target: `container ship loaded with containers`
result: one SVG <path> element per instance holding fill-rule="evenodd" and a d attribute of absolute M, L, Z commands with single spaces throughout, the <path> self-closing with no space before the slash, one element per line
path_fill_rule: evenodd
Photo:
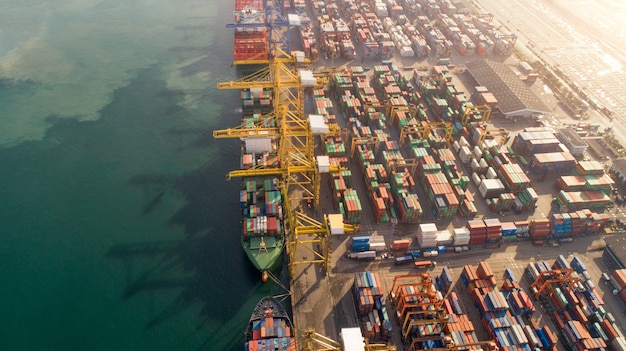
<path fill-rule="evenodd" d="M 245 351 L 273 351 L 277 350 L 290 351 L 296 351 L 295 339 L 292 334 L 293 330 L 293 325 L 286 311 L 278 300 L 272 297 L 264 297 L 259 302 L 254 309 L 249 321 L 246 332 L 245 343 Z"/>
<path fill-rule="evenodd" d="M 234 41 L 233 52 L 235 61 L 250 60 L 267 60 L 269 49 L 269 36 L 266 25 L 266 15 L 262 0 L 235 0 L 234 25 Z"/>
<path fill-rule="evenodd" d="M 242 178 L 242 188 L 240 192 L 240 205 L 243 217 L 241 238 L 242 246 L 248 257 L 255 267 L 262 272 L 263 281 L 267 280 L 270 272 L 279 266 L 282 261 L 282 255 L 285 245 L 285 236 L 283 222 L 283 199 L 276 177 L 247 176 Z M 252 175 L 254 169 L 279 168 L 277 139 L 272 137 L 247 137 L 242 139 L 241 148 L 241 170 L 248 170 Z M 242 107 L 242 128 L 263 127 L 275 127 L 274 119 L 266 117 L 272 109 L 272 90 L 256 89 L 245 89 L 241 91 Z"/>

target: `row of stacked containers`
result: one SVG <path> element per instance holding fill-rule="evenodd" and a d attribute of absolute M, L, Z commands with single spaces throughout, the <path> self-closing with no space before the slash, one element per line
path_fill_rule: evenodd
<path fill-rule="evenodd" d="M 389 341 L 392 329 L 391 317 L 397 319 L 402 338 L 409 350 L 421 350 L 479 342 L 474 326 L 455 290 L 466 291 L 472 303 L 479 313 L 482 326 L 490 339 L 502 350 L 556 350 L 558 340 L 569 350 L 624 350 L 626 345 L 624 337 L 612 314 L 606 311 L 582 260 L 575 255 L 569 262 L 561 254 L 551 266 L 545 260 L 529 264 L 524 274 L 530 286 L 530 296 L 521 286 L 513 270 L 506 268 L 499 283 L 490 265 L 484 261 L 475 266 L 469 265 L 463 267 L 456 288 L 451 270 L 447 266 L 434 278 L 428 273 L 395 277 L 387 299 L 380 277 L 376 272 L 361 272 L 355 274 L 353 293 L 364 336 L 373 341 Z M 541 326 L 533 316 L 535 312 L 534 298 L 539 300 L 558 331 L 547 325 Z M 616 284 L 626 285 L 626 274 L 617 272 Z M 467 348 L 479 350 L 480 346 L 475 345 Z"/>
<path fill-rule="evenodd" d="M 393 285 L 389 294 L 389 300 L 394 308 L 395 316 L 401 328 L 400 332 L 403 340 L 411 351 L 447 347 L 451 345 L 471 344 L 479 341 L 473 324 L 464 310 L 455 292 L 448 293 L 452 287 L 452 275 L 448 268 L 444 268 L 434 281 L 429 273 L 419 275 L 399 276 L 395 277 Z M 467 346 L 466 350 L 481 350 L 480 346 Z M 444 294 L 448 295 L 444 299 Z"/>
<path fill-rule="evenodd" d="M 351 171 L 347 169 L 348 163 L 348 155 L 346 141 L 339 135 L 334 135 L 324 139 L 323 148 L 325 154 L 329 156 L 330 163 L 334 166 L 342 167 L 342 171 L 336 173 L 332 173 L 330 180 L 330 186 L 334 203 L 344 218 L 344 222 L 353 224 L 360 223 L 363 211 L 361 201 L 356 191 L 352 186 L 353 179 Z M 329 124 L 336 124 L 337 120 L 334 114 L 334 105 L 331 99 L 327 95 L 327 90 L 320 88 L 316 88 L 313 92 L 314 114 L 323 116 L 325 122 Z"/>
<path fill-rule="evenodd" d="M 377 223 L 385 223 L 395 219 L 402 223 L 410 223 L 419 221 L 422 215 L 422 208 L 416 193 L 414 192 L 415 182 L 408 169 L 402 167 L 405 161 L 397 141 L 393 140 L 388 131 L 387 115 L 367 106 L 367 104 L 378 104 L 378 96 L 361 68 L 357 67 L 348 70 L 336 73 L 332 76 L 331 91 L 334 97 L 339 101 L 342 113 L 348 120 L 351 138 L 350 151 L 357 160 L 364 178 L 366 187 L 374 218 Z M 398 86 L 390 83 L 395 81 L 395 77 L 390 74 L 382 74 L 389 71 L 388 66 L 377 66 L 374 81 L 384 79 L 386 83 L 375 83 L 390 86 Z M 371 141 L 367 143 L 359 143 L 354 140 L 360 140 Z M 396 93 L 402 93 L 399 88 Z"/>
<path fill-rule="evenodd" d="M 392 326 L 389 313 L 385 302 L 385 292 L 379 274 L 376 272 L 367 271 L 355 273 L 355 277 L 352 291 L 360 322 L 361 329 L 364 337 L 371 341 L 386 341 L 390 339 L 392 330 Z"/>
<path fill-rule="evenodd" d="M 422 99 L 419 92 L 404 90 L 410 82 L 392 65 L 374 66 L 374 78 L 369 81 L 362 67 L 354 67 L 333 74 L 330 93 L 339 101 L 342 114 L 348 119 L 352 141 L 343 140 L 338 136 L 327 138 L 324 144 L 325 150 L 335 164 L 346 166 L 348 152 L 354 151 L 364 176 L 370 202 L 376 222 L 383 223 L 396 219 L 400 222 L 408 223 L 419 221 L 423 213 L 422 206 L 415 191 L 415 176 L 420 182 L 428 198 L 430 210 L 435 218 L 449 218 L 455 216 L 475 216 L 477 212 L 473 197 L 467 190 L 470 180 L 468 176 L 461 176 L 456 166 L 454 153 L 449 149 L 443 148 L 443 139 L 431 135 L 428 139 L 421 138 L 420 134 L 410 135 L 399 143 L 391 138 L 389 126 L 394 126 L 399 130 L 407 126 L 422 127 L 427 119 L 425 110 L 419 104 L 416 111 L 409 110 L 407 101 L 418 101 Z M 469 154 L 474 172 L 472 177 L 478 186 L 480 194 L 487 199 L 488 206 L 494 212 L 531 210 L 536 207 L 538 196 L 525 172 L 519 164 L 512 162 L 513 148 L 498 146 L 495 140 L 484 140 L 482 147 L 475 146 L 472 150 L 464 135 L 473 140 L 483 131 L 479 123 L 471 123 L 460 129 L 461 135 L 458 145 L 459 156 Z M 609 176 L 598 174 L 597 165 L 585 162 L 568 165 L 573 176 L 586 178 L 583 194 L 606 191 L 613 186 Z M 329 123 L 337 122 L 333 112 L 333 104 L 326 91 L 318 88 L 315 92 L 315 103 L 316 113 L 325 116 Z M 556 200 L 568 195 L 566 210 L 579 210 L 588 205 L 595 209 L 606 202 L 607 197 L 601 202 L 582 201 L 578 199 L 570 200 L 576 194 L 562 191 Z M 533 133 L 545 138 L 552 133 L 540 128 L 528 128 L 522 133 L 527 137 L 515 139 L 533 141 L 528 135 Z M 403 151 L 408 153 L 407 157 L 417 159 L 416 174 L 411 174 L 408 168 L 401 168 L 405 161 Z M 349 209 L 343 209 L 352 213 L 349 217 L 356 221 L 360 218 L 361 206 L 353 206 Z M 513 144 L 520 153 L 529 153 L 528 145 L 519 141 Z M 357 144 L 353 150 L 348 146 L 354 139 L 367 140 L 372 142 Z M 532 151 L 539 151 L 538 146 L 533 146 Z M 562 182 L 572 182 L 571 178 L 566 178 Z M 552 145 L 549 143 L 537 143 L 537 145 Z M 382 112 L 380 106 L 386 107 Z M 391 110 L 391 116 L 386 115 Z M 408 145 L 401 147 L 407 141 Z M 523 156 L 517 156 L 521 161 Z"/>
<path fill-rule="evenodd" d="M 562 342 L 569 350 L 626 350 L 626 339 L 611 313 L 604 310 L 604 303 L 588 273 L 584 264 L 580 258 L 575 255 L 569 263 L 562 254 L 551 265 L 544 261 L 530 263 L 526 269 L 525 274 L 530 284 L 531 290 L 535 297 L 541 301 L 555 325 L 559 328 Z"/>
<path fill-rule="evenodd" d="M 390 58 L 395 50 L 403 57 L 426 57 L 433 53 L 437 56 L 446 57 L 450 55 L 453 47 L 462 55 L 511 55 L 516 37 L 509 35 L 504 35 L 493 25 L 493 15 L 470 15 L 467 8 L 458 8 L 449 1 L 370 0 L 366 1 L 344 0 L 340 1 L 328 0 L 311 1 L 312 12 L 320 25 L 319 32 L 315 36 L 304 7 L 294 6 L 301 19 L 300 35 L 307 57 L 312 58 L 320 51 L 329 57 L 347 56 L 338 48 L 349 47 L 354 51 L 355 46 L 364 53 L 364 58 Z M 322 38 L 320 43 L 311 38 Z M 345 30 L 341 27 L 350 27 Z"/>
<path fill-rule="evenodd" d="M 553 213 L 549 219 L 538 219 L 526 221 L 503 222 L 496 218 L 489 218 L 468 220 L 465 227 L 439 230 L 436 223 L 420 223 L 416 235 L 416 240 L 419 248 L 424 249 L 437 248 L 439 252 L 449 252 L 448 248 L 468 245 L 495 244 L 502 242 L 510 242 L 528 240 L 559 239 L 572 238 L 583 235 L 590 235 L 597 234 L 604 228 L 610 217 L 606 214 L 600 214 L 585 210 L 568 213 Z"/>
<path fill-rule="evenodd" d="M 464 266 L 460 277 L 463 285 L 467 290 L 474 305 L 480 314 L 482 324 L 489 336 L 495 341 L 501 350 L 551 350 L 556 349 L 557 338 L 552 329 L 547 326 L 539 327 L 532 318 L 535 308 L 530 298 L 520 286 L 513 272 L 507 268 L 504 273 L 502 286 L 497 288 L 497 280 L 489 264 L 483 260 L 477 267 L 470 265 Z"/>
<path fill-rule="evenodd" d="M 483 128 L 476 124 L 471 124 L 462 131 L 457 151 L 461 161 L 472 169 L 472 180 L 478 186 L 479 194 L 485 199 L 490 210 L 495 213 L 499 213 L 512 210 L 517 211 L 533 210 L 536 206 L 539 196 L 531 185 L 531 181 L 520 164 L 514 162 L 508 147 L 500 146 L 495 139 L 486 139 L 481 146 L 475 145 L 472 149 L 464 134 L 468 134 L 473 143 L 484 132 Z"/>

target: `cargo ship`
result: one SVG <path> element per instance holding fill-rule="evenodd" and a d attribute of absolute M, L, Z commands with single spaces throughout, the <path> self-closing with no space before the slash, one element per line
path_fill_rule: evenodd
<path fill-rule="evenodd" d="M 235 4 L 234 19 L 234 41 L 233 52 L 235 61 L 250 60 L 267 60 L 269 51 L 269 34 L 266 25 L 266 15 L 263 3 L 263 0 L 236 0 Z"/>
<path fill-rule="evenodd" d="M 243 248 L 250 261 L 262 274 L 263 281 L 267 281 L 269 272 L 279 267 L 282 261 L 282 255 L 285 245 L 285 237 L 282 222 L 282 196 L 277 186 L 277 179 L 269 178 L 255 178 L 244 178 L 243 185 L 240 195 L 240 202 L 242 206 L 243 222 L 241 241 Z"/>
<path fill-rule="evenodd" d="M 255 307 L 248 323 L 245 335 L 245 351 L 273 351 L 277 350 L 288 351 L 296 351 L 295 339 L 293 336 L 293 325 L 286 311 L 278 300 L 272 297 L 263 297 Z"/>
<path fill-rule="evenodd" d="M 279 267 L 282 261 L 282 255 L 285 245 L 285 236 L 283 222 L 283 199 L 280 191 L 278 177 L 266 177 L 250 176 L 242 178 L 242 186 L 239 200 L 243 218 L 242 223 L 241 243 L 245 252 L 252 263 L 262 274 L 263 282 L 269 278 L 269 272 Z M 257 136 L 242 138 L 241 151 L 241 163 L 240 168 L 243 170 L 279 168 L 277 138 Z M 273 109 L 271 89 L 246 89 L 241 91 L 242 107 L 242 128 L 250 128 L 258 126 L 269 127 L 275 127 L 274 119 L 264 117 Z"/>

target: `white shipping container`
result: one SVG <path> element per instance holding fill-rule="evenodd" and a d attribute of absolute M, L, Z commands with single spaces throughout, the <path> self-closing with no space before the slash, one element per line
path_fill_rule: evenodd
<path fill-rule="evenodd" d="M 480 171 L 486 172 L 489 166 L 487 162 L 484 158 L 481 158 L 479 162 L 479 168 L 482 170 Z"/>
<path fill-rule="evenodd" d="M 272 138 L 268 137 L 251 137 L 245 139 L 245 148 L 247 153 L 256 153 L 260 154 L 272 151 Z"/>
<path fill-rule="evenodd" d="M 461 146 L 469 146 L 469 143 L 468 142 L 464 136 L 461 136 L 459 139 L 459 144 L 460 142 Z"/>
<path fill-rule="evenodd" d="M 486 178 L 490 179 L 494 179 L 497 178 L 497 174 L 493 167 L 488 167 L 486 175 Z"/>
<path fill-rule="evenodd" d="M 472 171 L 476 172 L 479 171 L 480 167 L 478 160 L 474 159 L 473 158 L 470 162 L 470 164 Z"/>
<path fill-rule="evenodd" d="M 401 57 L 412 57 L 414 56 L 414 52 L 412 48 L 409 46 L 404 46 L 400 49 L 400 53 Z"/>
<path fill-rule="evenodd" d="M 328 134 L 329 132 L 329 127 L 326 123 L 323 116 L 321 115 L 310 114 L 309 117 L 309 123 L 311 131 L 314 135 Z"/>
<path fill-rule="evenodd" d="M 453 144 L 453 148 L 455 152 L 459 153 L 461 146 L 459 142 L 458 141 L 454 141 Z"/>
<path fill-rule="evenodd" d="M 471 162 L 472 158 L 471 159 L 472 154 L 468 146 L 462 146 L 459 151 L 459 157 L 462 163 L 466 164 L 470 162 Z"/>
<path fill-rule="evenodd" d="M 369 237 L 369 243 L 385 243 L 385 240 L 384 236 L 380 235 L 373 235 Z"/>
<path fill-rule="evenodd" d="M 473 172 L 472 175 L 472 179 L 475 185 L 478 186 L 481 184 L 482 180 L 479 175 L 475 172 Z"/>
<path fill-rule="evenodd" d="M 479 187 L 479 192 L 483 198 L 491 198 L 497 196 L 505 190 L 503 183 L 498 179 L 483 179 Z"/>
<path fill-rule="evenodd" d="M 418 231 L 418 235 L 423 234 L 436 234 L 436 233 L 438 230 L 435 223 L 421 223 L 419 226 Z"/>
<path fill-rule="evenodd" d="M 473 150 L 474 156 L 476 159 L 480 159 L 482 156 L 482 151 L 479 146 L 475 146 Z"/>
<path fill-rule="evenodd" d="M 370 250 L 377 251 L 375 252 L 380 252 L 385 251 L 386 247 L 385 243 L 383 242 L 376 242 L 374 243 L 370 242 L 369 246 Z"/>

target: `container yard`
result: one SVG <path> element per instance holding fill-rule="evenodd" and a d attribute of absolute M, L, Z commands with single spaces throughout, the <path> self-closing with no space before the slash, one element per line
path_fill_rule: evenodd
<path fill-rule="evenodd" d="M 290 7 L 300 18 L 298 47 L 306 58 L 320 61 L 312 72 L 322 83 L 306 89 L 303 103 L 307 109 L 305 118 L 327 130 L 315 138 L 315 153 L 324 156 L 333 172 L 322 177 L 318 207 L 311 206 L 311 202 L 292 205 L 314 218 L 326 213 L 337 213 L 343 223 L 359 229 L 353 234 L 331 230 L 329 263 L 325 271 L 310 258 L 323 255 L 320 244 L 290 257 L 301 261 L 292 274 L 290 289 L 298 346 L 309 345 L 316 336 L 303 330 L 311 328 L 322 335 L 346 342 L 347 327 L 360 329 L 360 336 L 370 343 L 388 344 L 404 350 L 453 350 L 460 346 L 468 350 L 622 350 L 625 340 L 619 327 L 626 295 L 624 273 L 600 262 L 603 233 L 616 219 L 611 210 L 615 183 L 601 162 L 581 159 L 579 150 L 570 149 L 559 138 L 559 128 L 536 124 L 532 118 L 505 129 L 494 94 L 451 64 L 460 58 L 511 57 L 517 36 L 500 32 L 492 14 L 471 14 L 447 1 L 386 1 L 295 1 Z M 341 133 L 329 133 L 329 126 L 337 126 Z M 358 339 L 355 329 L 348 333 Z"/>

